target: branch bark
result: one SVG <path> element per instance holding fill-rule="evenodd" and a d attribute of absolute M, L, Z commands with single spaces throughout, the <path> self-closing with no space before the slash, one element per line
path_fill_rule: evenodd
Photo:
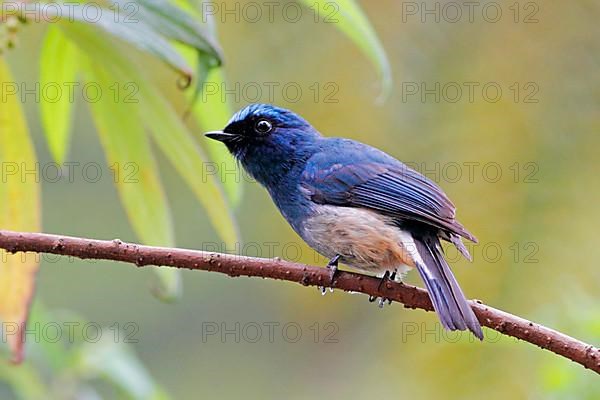
<path fill-rule="evenodd" d="M 154 247 L 125 243 L 117 239 L 111 241 L 80 238 L 47 234 L 4 231 L 0 229 L 0 247 L 11 253 L 24 252 L 49 253 L 87 259 L 102 259 L 132 263 L 139 267 L 150 265 L 219 272 L 234 277 L 242 276 L 267 278 L 295 282 L 307 286 L 324 286 L 386 298 L 402 303 L 405 307 L 414 309 L 433 310 L 428 294 L 422 289 L 401 283 L 389 282 L 380 286 L 380 279 L 350 272 L 340 271 L 332 285 L 329 284 L 330 277 L 329 270 L 324 268 L 289 262 L 276 259 L 266 259 L 182 249 Z M 553 352 L 600 374 L 600 349 L 559 332 L 522 318 L 488 306 L 477 300 L 472 300 L 471 305 L 481 324 L 505 335 L 517 338 Z"/>

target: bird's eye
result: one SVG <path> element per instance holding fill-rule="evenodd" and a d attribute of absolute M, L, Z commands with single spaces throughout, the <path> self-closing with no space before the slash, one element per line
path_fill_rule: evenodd
<path fill-rule="evenodd" d="M 255 128 L 256 132 L 260 134 L 265 134 L 269 133 L 272 129 L 273 127 L 271 123 L 267 120 L 263 119 L 256 121 Z"/>

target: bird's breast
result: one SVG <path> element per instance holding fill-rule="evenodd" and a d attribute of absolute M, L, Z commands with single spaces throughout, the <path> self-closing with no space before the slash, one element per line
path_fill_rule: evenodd
<path fill-rule="evenodd" d="M 413 267 L 414 263 L 411 256 L 412 237 L 397 226 L 392 219 L 367 209 L 326 205 L 319 205 L 314 210 L 314 214 L 305 219 L 302 225 L 301 234 L 305 241 L 318 252 L 329 258 L 339 254 L 342 262 L 354 268 L 373 273 L 396 270 L 406 265 Z"/>

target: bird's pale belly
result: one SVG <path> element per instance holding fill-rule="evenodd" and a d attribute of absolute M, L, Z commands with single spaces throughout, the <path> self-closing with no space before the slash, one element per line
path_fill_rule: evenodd
<path fill-rule="evenodd" d="M 373 274 L 380 275 L 386 271 L 402 273 L 415 265 L 413 260 L 414 244 L 410 235 L 394 225 L 392 220 L 373 211 L 365 209 L 322 205 L 317 207 L 317 213 L 303 222 L 301 235 L 308 244 L 325 257 L 331 258 L 339 254 L 341 262 L 353 268 Z"/>

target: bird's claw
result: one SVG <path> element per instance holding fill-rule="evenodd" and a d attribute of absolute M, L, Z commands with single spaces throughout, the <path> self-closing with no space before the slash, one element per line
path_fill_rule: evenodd
<path fill-rule="evenodd" d="M 378 303 L 378 307 L 382 309 L 387 301 L 388 305 L 391 305 L 392 301 L 391 299 L 383 297 L 379 297 L 371 295 L 370 295 L 368 300 L 370 301 L 368 302 L 374 302 L 378 299 L 379 299 Z"/>
<path fill-rule="evenodd" d="M 328 263 L 327 268 L 331 269 L 330 270 L 330 284 L 333 284 L 334 282 L 337 271 L 338 270 L 337 265 L 329 265 Z"/>
<path fill-rule="evenodd" d="M 381 291 L 383 285 L 388 279 L 392 281 L 395 279 L 396 275 L 396 271 L 393 271 L 390 275 L 390 271 L 386 271 L 380 281 L 378 287 L 378 291 Z M 383 308 L 386 302 L 390 305 L 391 305 L 392 301 L 393 300 L 388 298 L 382 297 L 380 297 L 378 303 L 379 308 Z M 369 302 L 373 302 L 379 298 L 376 296 L 371 295 L 370 297 L 369 295 Z"/>
<path fill-rule="evenodd" d="M 328 288 L 325 286 L 318 286 L 318 290 L 320 291 L 322 295 L 325 295 L 327 291 Z M 332 294 L 334 290 L 332 287 L 329 287 L 329 290 Z"/>
<path fill-rule="evenodd" d="M 378 287 L 378 291 L 382 291 L 381 290 L 384 284 L 385 283 L 389 280 L 394 280 L 396 275 L 396 273 L 394 270 L 390 275 L 390 272 L 386 270 L 383 276 L 380 280 Z"/>
<path fill-rule="evenodd" d="M 338 263 L 341 256 L 338 254 L 329 261 L 326 267 L 331 270 L 330 271 L 330 285 L 333 285 L 338 268 Z M 327 287 L 323 286 L 318 286 L 318 290 L 320 291 L 322 295 L 325 295 L 327 291 Z M 329 287 L 330 293 L 334 291 L 333 287 Z"/>

